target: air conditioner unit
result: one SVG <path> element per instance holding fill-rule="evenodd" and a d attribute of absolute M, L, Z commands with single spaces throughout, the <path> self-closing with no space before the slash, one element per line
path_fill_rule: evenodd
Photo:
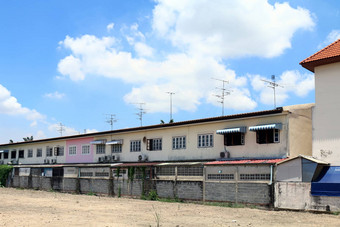
<path fill-rule="evenodd" d="M 139 155 L 138 157 L 138 161 L 148 161 L 148 156 L 146 155 Z"/>
<path fill-rule="evenodd" d="M 119 161 L 120 157 L 117 155 L 113 155 L 112 158 L 113 161 Z"/>
<path fill-rule="evenodd" d="M 13 160 L 11 161 L 13 165 L 19 164 L 18 163 L 18 161 L 17 160 Z"/>
<path fill-rule="evenodd" d="M 220 158 L 230 158 L 230 152 L 228 151 L 222 151 L 224 152 L 220 152 Z"/>
<path fill-rule="evenodd" d="M 99 164 L 100 163 L 104 162 L 104 157 L 99 157 L 98 160 Z"/>
<path fill-rule="evenodd" d="M 104 156 L 105 160 L 105 162 L 111 162 L 112 160 L 112 156 Z"/>
<path fill-rule="evenodd" d="M 51 159 L 51 163 L 54 164 L 58 161 L 55 159 Z"/>
<path fill-rule="evenodd" d="M 44 159 L 44 164 L 49 164 L 49 159 Z"/>

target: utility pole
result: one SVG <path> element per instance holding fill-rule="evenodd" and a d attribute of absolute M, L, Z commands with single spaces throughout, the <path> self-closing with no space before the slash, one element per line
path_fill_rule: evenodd
<path fill-rule="evenodd" d="M 146 114 L 145 109 L 144 110 L 143 105 L 147 104 L 145 103 L 132 103 L 135 104 L 139 105 L 139 108 L 136 108 L 140 111 L 139 112 L 135 114 L 139 117 L 138 118 L 140 121 L 141 127 L 143 124 L 143 115 Z"/>
<path fill-rule="evenodd" d="M 176 94 L 173 92 L 165 92 L 168 93 L 170 96 L 170 118 L 169 123 L 173 120 L 172 115 L 172 95 Z"/>
<path fill-rule="evenodd" d="M 62 136 L 62 132 L 65 131 L 64 127 L 66 126 L 61 123 L 60 122 L 58 126 L 60 127 L 56 130 L 60 133 L 60 136 Z"/>
<path fill-rule="evenodd" d="M 270 81 L 262 79 L 260 79 L 269 85 L 266 86 L 273 89 L 274 97 L 274 110 L 276 107 L 276 87 L 280 87 L 283 88 L 283 86 L 279 85 L 281 84 L 276 83 L 275 79 L 275 75 L 272 75 L 271 78 L 272 81 Z"/>
<path fill-rule="evenodd" d="M 113 129 L 113 125 L 116 121 L 117 123 L 116 115 L 114 114 L 106 114 L 107 118 L 106 123 L 109 123 L 111 126 L 111 132 Z"/>
<path fill-rule="evenodd" d="M 229 81 L 215 78 L 210 78 L 218 81 L 221 81 L 222 83 L 222 88 L 216 88 L 221 90 L 221 95 L 214 95 L 221 101 L 219 101 L 222 105 L 222 116 L 224 116 L 224 102 L 225 96 L 230 95 L 232 91 L 233 90 L 226 90 L 225 85 L 225 84 L 229 84 Z"/>

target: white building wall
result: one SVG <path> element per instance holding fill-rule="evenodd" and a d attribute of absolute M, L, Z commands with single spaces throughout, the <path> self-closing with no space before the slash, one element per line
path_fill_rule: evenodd
<path fill-rule="evenodd" d="M 340 123 L 339 119 L 340 107 L 340 63 L 334 63 L 321 66 L 315 68 L 315 107 L 313 113 L 313 156 L 319 159 L 330 163 L 333 165 L 340 165 Z"/>

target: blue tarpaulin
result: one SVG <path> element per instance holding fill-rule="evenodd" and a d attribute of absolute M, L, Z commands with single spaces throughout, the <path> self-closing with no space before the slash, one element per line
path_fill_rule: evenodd
<path fill-rule="evenodd" d="M 340 166 L 328 166 L 323 168 L 319 175 L 311 184 L 311 192 L 312 196 L 340 196 Z"/>

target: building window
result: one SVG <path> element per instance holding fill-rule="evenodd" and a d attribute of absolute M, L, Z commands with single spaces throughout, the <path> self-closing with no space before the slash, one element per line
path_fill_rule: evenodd
<path fill-rule="evenodd" d="M 156 138 L 158 139 L 148 139 L 147 142 L 147 150 L 153 151 L 158 150 L 162 150 L 162 139 L 160 138 Z"/>
<path fill-rule="evenodd" d="M 33 149 L 28 149 L 28 153 L 27 157 L 30 158 L 34 157 L 33 156 Z"/>
<path fill-rule="evenodd" d="M 76 148 L 78 147 L 74 146 L 69 146 L 69 155 L 76 155 L 77 153 L 77 149 Z"/>
<path fill-rule="evenodd" d="M 92 177 L 93 176 L 93 172 L 80 172 L 80 177 Z"/>
<path fill-rule="evenodd" d="M 280 141 L 280 133 L 279 129 L 268 129 L 266 130 L 260 130 L 256 131 L 256 139 L 257 143 L 262 144 L 275 143 L 279 143 Z"/>
<path fill-rule="evenodd" d="M 172 142 L 172 148 L 175 149 L 185 149 L 186 147 L 186 137 L 184 136 L 180 136 L 182 137 L 173 137 Z"/>
<path fill-rule="evenodd" d="M 201 134 L 203 135 L 198 135 L 198 147 L 201 148 L 209 147 L 213 147 L 213 134 Z"/>
<path fill-rule="evenodd" d="M 42 157 L 42 150 L 43 149 L 39 148 L 38 147 L 36 157 Z"/>
<path fill-rule="evenodd" d="M 90 145 L 82 145 L 82 155 L 86 155 L 90 154 Z"/>
<path fill-rule="evenodd" d="M 19 158 L 24 158 L 24 150 L 19 150 Z"/>
<path fill-rule="evenodd" d="M 64 148 L 65 147 L 62 146 L 58 147 L 57 151 L 57 155 L 55 156 L 64 156 Z"/>
<path fill-rule="evenodd" d="M 130 143 L 130 152 L 140 152 L 141 150 L 141 141 L 139 140 L 131 140 Z"/>
<path fill-rule="evenodd" d="M 228 133 L 224 135 L 224 144 L 225 146 L 229 146 L 244 145 L 245 144 L 244 137 L 244 133 L 238 132 L 234 132 L 236 133 Z"/>
<path fill-rule="evenodd" d="M 178 176 L 203 176 L 203 166 L 178 166 L 177 168 L 177 172 Z"/>
<path fill-rule="evenodd" d="M 96 154 L 105 154 L 105 150 L 106 146 L 105 144 L 97 144 L 96 147 Z"/>
<path fill-rule="evenodd" d="M 8 159 L 8 152 L 5 152 L 4 155 L 4 159 Z"/>
<path fill-rule="evenodd" d="M 175 176 L 175 166 L 165 166 L 163 167 L 158 167 L 156 168 L 156 172 L 158 176 Z"/>
<path fill-rule="evenodd" d="M 111 145 L 111 153 L 121 153 L 122 151 L 122 144 L 115 144 Z"/>
<path fill-rule="evenodd" d="M 16 159 L 16 150 L 12 150 L 14 151 L 11 151 L 11 159 Z"/>
<path fill-rule="evenodd" d="M 53 148 L 52 147 L 50 148 L 51 147 L 46 147 L 46 157 L 51 157 L 53 153 Z"/>
<path fill-rule="evenodd" d="M 270 174 L 240 174 L 240 180 L 270 180 Z"/>

